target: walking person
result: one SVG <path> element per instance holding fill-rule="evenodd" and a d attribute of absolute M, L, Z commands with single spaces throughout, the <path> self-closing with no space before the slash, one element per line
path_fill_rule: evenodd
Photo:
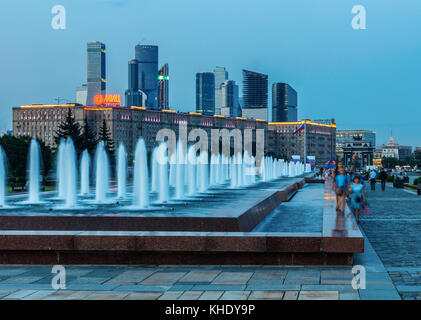
<path fill-rule="evenodd" d="M 385 191 L 386 182 L 387 178 L 387 173 L 383 167 L 380 173 L 381 186 L 383 192 L 384 191 Z"/>
<path fill-rule="evenodd" d="M 373 170 L 372 170 L 369 175 L 369 179 L 371 187 L 371 190 L 374 191 L 375 191 L 376 181 L 377 173 Z"/>
<path fill-rule="evenodd" d="M 340 210 L 343 214 L 345 210 L 346 198 L 346 194 L 348 187 L 348 182 L 346 173 L 344 168 L 340 166 L 338 173 L 335 177 L 334 183 L 333 184 L 334 190 L 336 194 L 336 210 Z"/>
<path fill-rule="evenodd" d="M 359 223 L 359 219 L 363 203 L 366 203 L 366 200 L 363 188 L 363 186 L 360 182 L 360 178 L 356 176 L 355 176 L 348 190 L 351 200 L 351 206 L 356 219 L 357 223 Z"/>

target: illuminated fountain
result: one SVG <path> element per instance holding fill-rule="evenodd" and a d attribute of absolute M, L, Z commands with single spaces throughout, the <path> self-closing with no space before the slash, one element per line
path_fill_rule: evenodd
<path fill-rule="evenodd" d="M 65 163 L 66 167 L 65 174 L 65 208 L 74 208 L 76 205 L 76 183 L 77 179 L 76 158 L 76 154 L 73 142 L 71 138 L 68 138 L 65 145 Z"/>
<path fill-rule="evenodd" d="M 97 203 L 105 203 L 107 198 L 107 194 L 109 187 L 109 165 L 108 156 L 103 141 L 99 141 L 96 151 L 96 188 L 95 199 Z"/>
<path fill-rule="evenodd" d="M 117 169 L 117 184 L 118 192 L 117 197 L 123 200 L 126 196 L 127 173 L 127 156 L 125 148 L 123 144 L 120 144 L 118 148 Z"/>
<path fill-rule="evenodd" d="M 138 209 L 143 209 L 149 207 L 149 201 L 148 178 L 148 170 L 147 155 L 145 143 L 143 139 L 139 138 L 136 146 L 135 155 L 134 174 L 133 181 L 134 179 L 133 194 L 133 206 Z"/>
<path fill-rule="evenodd" d="M 80 181 L 81 185 L 81 195 L 88 195 L 89 193 L 90 179 L 90 158 L 88 150 L 84 150 L 81 157 Z"/>
<path fill-rule="evenodd" d="M 29 197 L 28 202 L 32 204 L 40 203 L 40 154 L 39 145 L 37 141 L 33 138 L 30 143 L 29 158 L 28 174 L 29 188 L 28 193 L 29 191 Z"/>

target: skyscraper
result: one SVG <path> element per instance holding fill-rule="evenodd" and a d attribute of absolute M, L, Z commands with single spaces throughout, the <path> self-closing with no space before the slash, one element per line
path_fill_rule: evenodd
<path fill-rule="evenodd" d="M 275 82 L 272 86 L 272 122 L 293 122 L 297 121 L 297 93 L 289 84 L 285 83 L 279 83 Z"/>
<path fill-rule="evenodd" d="M 147 95 L 147 108 L 156 108 L 158 104 L 158 50 L 158 46 L 150 45 L 135 45 L 135 58 L 138 62 L 138 73 L 139 89 Z"/>
<path fill-rule="evenodd" d="M 82 86 L 77 87 L 76 92 L 76 103 L 83 105 L 86 105 L 87 103 L 87 85 L 85 84 L 80 85 Z"/>
<path fill-rule="evenodd" d="M 222 103 L 221 110 L 221 115 L 229 117 L 237 117 L 241 116 L 241 110 L 239 102 L 239 94 L 238 85 L 232 80 L 226 80 L 221 86 L 221 98 Z"/>
<path fill-rule="evenodd" d="M 215 78 L 214 73 L 210 72 L 204 72 L 202 73 L 196 73 L 196 111 L 201 113 L 205 115 L 215 115 Z"/>
<path fill-rule="evenodd" d="M 87 45 L 87 98 L 86 105 L 93 105 L 94 103 L 93 99 L 95 95 L 100 94 L 106 94 L 106 67 L 105 52 L 106 54 L 105 46 L 106 45 L 102 43 L 97 41 L 95 42 L 89 42 Z"/>
<path fill-rule="evenodd" d="M 268 120 L 268 75 L 246 70 L 243 70 L 243 93 L 244 105 L 242 109 L 243 117 L 254 119 L 259 119 Z"/>
<path fill-rule="evenodd" d="M 220 67 L 216 66 L 214 70 L 215 82 L 215 114 L 221 114 L 222 100 L 222 94 L 221 87 L 223 83 L 227 80 L 228 80 L 228 73 L 225 68 L 226 67 Z"/>
<path fill-rule="evenodd" d="M 168 63 L 166 63 L 159 69 L 158 76 L 158 107 L 161 109 L 168 109 L 169 107 L 169 67 Z"/>
<path fill-rule="evenodd" d="M 143 93 L 139 88 L 139 74 L 138 70 L 139 64 L 137 60 L 130 60 L 128 63 L 128 88 L 125 93 L 125 101 L 126 107 L 137 106 L 144 106 L 144 99 L 146 98 Z"/>

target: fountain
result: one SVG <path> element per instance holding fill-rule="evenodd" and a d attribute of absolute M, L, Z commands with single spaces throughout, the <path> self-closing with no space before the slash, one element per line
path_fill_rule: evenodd
<path fill-rule="evenodd" d="M 66 142 L 65 155 L 65 163 L 66 167 L 65 174 L 66 172 L 65 181 L 66 185 L 65 208 L 74 208 L 76 205 L 76 178 L 77 174 L 76 163 L 76 154 L 73 142 L 71 138 L 68 138 Z"/>
<path fill-rule="evenodd" d="M 190 146 L 188 150 L 187 164 L 188 184 L 188 195 L 193 196 L 196 192 L 196 186 L 197 188 L 196 181 L 197 183 L 196 174 L 196 161 L 197 163 L 196 155 L 196 151 L 194 146 Z"/>
<path fill-rule="evenodd" d="M 157 192 L 158 190 L 159 180 L 159 176 L 158 165 L 156 156 L 157 148 L 154 148 L 153 152 L 152 153 L 151 163 L 152 171 L 151 188 L 151 192 Z"/>
<path fill-rule="evenodd" d="M 126 151 L 124 146 L 121 142 L 118 148 L 117 170 L 118 190 L 117 198 L 124 199 L 126 196 L 126 192 L 127 170 L 127 156 Z"/>
<path fill-rule="evenodd" d="M 39 203 L 40 199 L 39 195 L 40 193 L 40 154 L 39 145 L 37 141 L 33 138 L 30 143 L 28 172 L 29 176 L 28 178 L 29 184 L 29 203 L 34 204 Z"/>
<path fill-rule="evenodd" d="M 64 139 L 60 139 L 59 148 L 58 146 L 57 163 L 57 174 L 56 172 L 57 180 L 58 198 L 64 200 L 66 195 L 66 180 L 65 182 L 66 174 L 66 142 Z"/>
<path fill-rule="evenodd" d="M 143 209 L 149 207 L 148 173 L 148 169 L 147 156 L 146 146 L 143 138 L 139 138 L 136 146 L 135 155 L 134 175 L 133 198 L 133 206 L 138 209 Z"/>
<path fill-rule="evenodd" d="M 162 142 L 159 146 L 157 150 L 157 159 L 159 171 L 159 203 L 167 203 L 168 201 L 169 193 L 168 164 L 168 158 L 165 154 L 167 149 L 166 143 Z"/>
<path fill-rule="evenodd" d="M 108 156 L 103 141 L 99 141 L 96 151 L 96 192 L 95 199 L 97 203 L 102 203 L 106 202 L 106 195 L 108 191 L 109 187 L 109 165 Z"/>
<path fill-rule="evenodd" d="M 88 150 L 85 149 L 82 153 L 81 162 L 80 178 L 81 188 L 81 195 L 87 195 L 89 194 L 89 190 L 90 182 L 89 184 L 90 178 L 90 158 Z"/>
<path fill-rule="evenodd" d="M 5 163 L 6 157 L 2 147 L 0 145 L 0 207 L 4 208 L 6 203 L 5 200 L 5 192 L 6 174 L 6 168 Z"/>
<path fill-rule="evenodd" d="M 176 158 L 176 181 L 175 185 L 176 189 L 176 198 L 178 199 L 182 199 L 184 195 L 184 191 L 185 187 L 184 183 L 185 173 L 184 175 L 185 163 L 185 152 L 182 144 L 180 140 L 178 143 L 176 153 L 177 151 Z"/>
<path fill-rule="evenodd" d="M 199 158 L 199 164 L 198 162 L 199 172 L 199 191 L 203 193 L 207 191 L 208 189 L 208 180 L 209 176 L 208 167 L 208 152 L 205 150 L 201 150 Z"/>

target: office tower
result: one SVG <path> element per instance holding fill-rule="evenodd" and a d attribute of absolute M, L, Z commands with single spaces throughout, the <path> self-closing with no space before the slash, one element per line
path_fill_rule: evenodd
<path fill-rule="evenodd" d="M 106 45 L 102 43 L 97 41 L 95 42 L 89 42 L 87 45 L 87 98 L 86 105 L 94 105 L 93 99 L 95 95 L 100 94 L 106 94 L 106 67 L 105 52 L 106 54 L 105 46 Z"/>
<path fill-rule="evenodd" d="M 168 63 L 162 66 L 159 70 L 158 75 L 158 108 L 161 109 L 168 109 L 169 107 L 169 67 Z"/>
<path fill-rule="evenodd" d="M 148 45 L 135 45 L 135 59 L 138 61 L 139 89 L 147 95 L 147 104 L 146 102 L 148 108 L 156 108 L 158 104 L 158 61 L 158 46 Z"/>
<path fill-rule="evenodd" d="M 289 84 L 285 83 L 279 83 L 275 82 L 272 86 L 272 122 L 293 122 L 297 121 L 297 93 Z"/>
<path fill-rule="evenodd" d="M 196 111 L 205 115 L 215 115 L 215 78 L 214 73 L 210 72 L 205 72 L 201 73 L 196 73 Z"/>
<path fill-rule="evenodd" d="M 239 96 L 238 85 L 232 80 L 226 80 L 221 86 L 221 99 L 222 103 L 221 110 L 221 115 L 228 117 L 237 117 L 241 116 L 241 111 L 239 101 Z"/>
<path fill-rule="evenodd" d="M 145 103 L 144 101 L 146 98 L 142 91 L 139 88 L 139 71 L 138 73 L 139 64 L 137 60 L 130 60 L 128 63 L 128 88 L 125 93 L 125 101 L 126 107 L 136 106 L 140 106 L 144 107 Z"/>
<path fill-rule="evenodd" d="M 228 73 L 225 68 L 226 67 L 220 67 L 216 66 L 214 70 L 215 82 L 215 114 L 221 114 L 222 100 L 222 95 L 221 88 L 222 84 L 227 80 L 228 80 Z"/>
<path fill-rule="evenodd" d="M 81 86 L 77 87 L 76 92 L 76 103 L 83 105 L 86 105 L 87 103 L 87 86 L 88 85 L 84 84 Z"/>
<path fill-rule="evenodd" d="M 246 70 L 243 70 L 243 94 L 244 104 L 242 110 L 243 117 L 254 119 L 262 119 L 268 121 L 268 75 Z"/>

